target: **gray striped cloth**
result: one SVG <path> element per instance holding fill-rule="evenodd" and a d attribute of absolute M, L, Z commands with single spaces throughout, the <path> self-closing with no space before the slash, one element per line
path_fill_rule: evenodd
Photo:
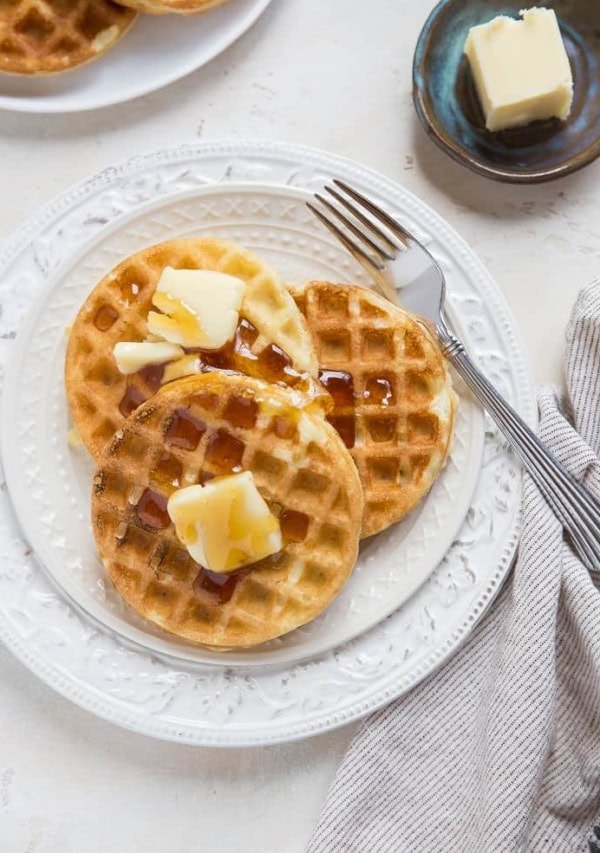
<path fill-rule="evenodd" d="M 524 491 L 524 527 L 514 576 L 464 648 L 441 670 L 407 695 L 369 718 L 356 736 L 336 776 L 308 849 L 312 853 L 359 853 L 441 851 L 449 853 L 510 853 L 514 851 L 548 851 L 552 853 L 587 851 L 594 824 L 600 823 L 600 576 L 591 577 L 563 541 L 561 528 L 532 483 L 526 480 Z M 600 280 L 581 292 L 567 331 L 566 395 L 545 388 L 540 394 L 540 435 L 572 472 L 600 496 Z"/>

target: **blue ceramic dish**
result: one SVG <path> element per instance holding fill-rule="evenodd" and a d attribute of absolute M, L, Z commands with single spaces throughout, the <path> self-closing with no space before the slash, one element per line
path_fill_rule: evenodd
<path fill-rule="evenodd" d="M 434 141 L 454 159 L 482 175 L 505 182 L 532 183 L 554 179 L 579 169 L 600 155 L 600 0 L 548 0 L 538 3 L 518 3 L 512 6 L 492 0 L 442 0 L 431 13 L 420 35 L 415 54 L 413 70 L 413 98 L 419 118 Z M 573 107 L 570 117 L 564 122 L 554 119 L 496 133 L 487 131 L 472 77 L 463 50 L 470 26 L 485 23 L 501 13 L 517 18 L 519 8 L 535 6 L 551 7 L 556 11 L 572 67 L 575 82 Z"/>

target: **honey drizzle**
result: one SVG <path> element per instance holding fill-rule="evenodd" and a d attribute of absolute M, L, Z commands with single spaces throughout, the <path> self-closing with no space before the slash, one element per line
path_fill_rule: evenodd
<path fill-rule="evenodd" d="M 273 570 L 280 568 L 284 559 L 284 553 L 280 551 L 255 563 L 243 567 L 235 571 L 226 574 L 213 572 L 201 566 L 193 583 L 193 590 L 197 598 L 203 603 L 211 605 L 219 605 L 227 603 L 231 599 L 238 584 L 244 577 L 254 570 L 269 568 Z"/>
<path fill-rule="evenodd" d="M 241 469 L 241 463 L 245 448 L 244 443 L 223 429 L 219 429 L 212 433 L 208 441 L 205 458 L 209 465 L 214 467 L 219 473 L 224 474 L 239 472 Z"/>
<path fill-rule="evenodd" d="M 193 590 L 197 597 L 204 603 L 212 605 L 221 605 L 230 601 L 237 586 L 244 576 L 248 573 L 249 569 L 245 568 L 227 574 L 223 574 L 212 572 L 207 569 L 201 567 L 193 583 Z"/>
<path fill-rule="evenodd" d="M 156 529 L 164 529 L 170 525 L 170 519 L 167 509 L 167 505 L 168 501 L 167 497 L 151 488 L 146 488 L 137 504 L 136 511 L 138 518 L 146 525 Z"/>
<path fill-rule="evenodd" d="M 336 410 L 342 408 L 354 408 L 355 397 L 354 390 L 354 384 L 352 374 L 345 371 L 322 369 L 319 372 L 319 378 L 322 384 L 330 394 L 334 402 L 334 406 Z"/>
<path fill-rule="evenodd" d="M 318 396 L 318 390 L 307 375 L 300 373 L 293 368 L 290 356 L 276 344 L 269 344 L 256 354 L 251 350 L 260 333 L 250 321 L 241 317 L 232 340 L 219 350 L 183 347 L 185 355 L 197 355 L 199 372 L 211 372 L 215 370 L 232 370 L 256 378 L 274 382 L 280 382 L 292 387 L 307 386 L 303 389 L 312 396 Z M 146 366 L 131 377 L 139 376 L 153 394 L 160 388 L 164 378 L 165 364 Z M 130 385 L 128 380 L 128 388 L 121 403 L 122 406 L 128 394 Z M 135 406 L 139 405 L 148 397 L 144 397 Z"/>
<path fill-rule="evenodd" d="M 104 332 L 108 331 L 113 326 L 119 315 L 119 313 L 111 306 L 107 304 L 103 304 L 97 310 L 93 320 L 95 326 L 99 331 Z"/>
<path fill-rule="evenodd" d="M 200 348 L 185 349 L 190 354 L 198 355 L 201 371 L 214 369 L 227 370 L 235 370 L 250 376 L 276 382 L 282 382 L 293 387 L 306 377 L 293 369 L 291 357 L 275 344 L 270 344 L 258 353 L 252 352 L 252 346 L 258 338 L 259 332 L 251 322 L 242 317 L 239 322 L 232 340 L 219 350 L 208 350 Z"/>
<path fill-rule="evenodd" d="M 354 447 L 356 439 L 355 407 L 355 397 L 353 375 L 345 371 L 322 369 L 319 373 L 319 378 L 322 384 L 332 397 L 334 404 L 333 412 L 327 416 L 327 420 L 337 431 L 346 446 L 350 449 Z"/>
<path fill-rule="evenodd" d="M 119 412 L 126 418 L 130 416 L 145 400 L 146 396 L 137 386 L 128 384 L 125 394 L 119 404 Z"/>
<path fill-rule="evenodd" d="M 255 426 L 258 415 L 259 408 L 257 402 L 252 398 L 239 395 L 233 395 L 230 399 L 227 405 L 224 413 L 224 417 L 227 422 L 236 427 L 244 429 L 250 429 Z"/>
<path fill-rule="evenodd" d="M 180 447 L 186 450 L 195 450 L 199 443 L 202 436 L 206 431 L 206 424 L 202 421 L 194 417 L 188 409 L 181 407 L 176 409 L 174 413 L 165 435 L 165 439 L 168 444 Z"/>
<path fill-rule="evenodd" d="M 156 393 L 162 384 L 165 368 L 165 364 L 150 364 L 138 371 L 137 375 L 147 384 L 150 389 L 152 394 Z"/>
<path fill-rule="evenodd" d="M 354 447 L 356 440 L 356 427 L 354 415 L 346 415 L 338 416 L 334 414 L 327 416 L 327 421 L 331 424 L 341 437 L 346 447 L 350 449 Z"/>
<path fill-rule="evenodd" d="M 180 487 L 183 473 L 183 464 L 168 453 L 163 453 L 159 459 L 157 464 L 151 473 L 151 481 L 167 492 L 171 492 L 174 489 Z"/>
<path fill-rule="evenodd" d="M 369 377 L 366 384 L 366 389 L 363 395 L 366 402 L 375 405 L 388 406 L 394 404 L 394 395 L 392 385 L 389 379 L 382 377 Z"/>
<path fill-rule="evenodd" d="M 279 516 L 279 521 L 282 535 L 284 540 L 298 543 L 304 541 L 308 532 L 309 522 L 309 517 L 302 513 L 292 510 L 284 510 Z"/>

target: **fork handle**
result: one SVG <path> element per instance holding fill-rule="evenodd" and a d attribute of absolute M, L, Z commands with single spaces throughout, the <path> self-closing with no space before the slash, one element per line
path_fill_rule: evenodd
<path fill-rule="evenodd" d="M 545 446 L 525 422 L 495 388 L 474 363 L 459 340 L 441 324 L 437 329 L 438 336 L 443 352 L 493 419 L 570 537 L 573 546 L 583 563 L 592 571 L 600 571 L 600 505 L 588 490 L 578 482 Z"/>

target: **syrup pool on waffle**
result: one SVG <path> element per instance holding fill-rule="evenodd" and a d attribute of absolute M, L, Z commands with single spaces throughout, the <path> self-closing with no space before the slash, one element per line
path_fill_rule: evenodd
<path fill-rule="evenodd" d="M 451 444 L 456 400 L 444 357 L 434 337 L 422 320 L 388 303 L 372 291 L 357 286 L 324 282 L 311 282 L 293 290 L 294 297 L 307 322 L 319 363 L 319 379 L 332 399 L 333 409 L 325 416 L 339 434 L 358 467 L 366 498 L 363 537 L 378 533 L 410 512 L 426 494 L 445 463 Z"/>
<path fill-rule="evenodd" d="M 317 360 L 304 319 L 277 273 L 242 247 L 215 238 L 193 237 L 172 240 L 140 250 L 107 273 L 88 295 L 71 326 L 65 362 L 65 381 L 73 424 L 86 447 L 96 459 L 109 439 L 142 404 L 170 382 L 194 374 L 233 371 L 292 388 L 298 395 L 298 405 L 328 411 L 332 401 L 319 382 Z"/>
<path fill-rule="evenodd" d="M 148 316 L 149 340 L 145 342 L 118 342 L 113 351 L 120 371 L 127 375 L 127 386 L 119 405 L 119 412 L 126 418 L 151 394 L 156 393 L 164 384 L 189 375 L 215 371 L 233 371 L 271 382 L 284 384 L 326 404 L 327 397 L 310 376 L 295 369 L 291 357 L 277 344 L 270 342 L 256 352 L 252 349 L 259 336 L 259 331 L 251 322 L 240 314 L 244 283 L 234 277 L 203 270 L 174 270 L 167 267 L 159 281 L 153 300 L 154 306 L 172 313 L 166 314 L 153 310 Z M 112 316 L 102 305 L 95 318 L 96 325 L 104 331 Z M 197 345 L 205 339 L 217 346 Z M 156 357 L 152 351 L 161 350 Z M 170 344 L 172 351 L 166 352 Z"/>

